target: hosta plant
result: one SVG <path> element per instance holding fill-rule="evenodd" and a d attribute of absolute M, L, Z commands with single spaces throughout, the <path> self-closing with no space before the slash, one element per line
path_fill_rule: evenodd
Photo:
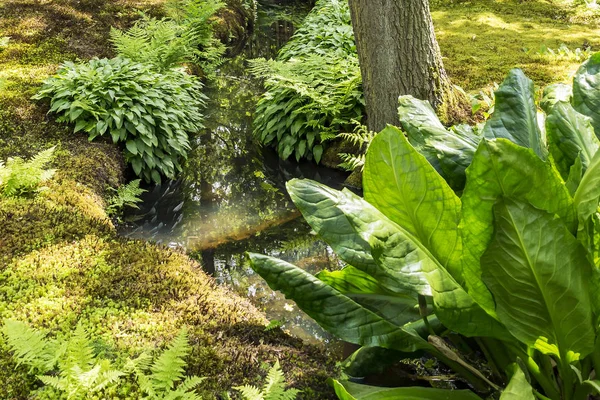
<path fill-rule="evenodd" d="M 514 70 L 496 94 L 495 112 L 487 122 L 468 162 L 456 151 L 465 144 L 451 140 L 452 153 L 440 145 L 441 129 L 433 142 L 413 134 L 414 147 L 399 129 L 390 126 L 376 136 L 367 152 L 363 179 L 364 199 L 347 190 L 338 191 L 309 180 L 293 180 L 288 183 L 289 194 L 311 226 L 348 265 L 340 271 L 324 271 L 315 276 L 281 260 L 251 253 L 252 266 L 270 285 L 292 299 L 324 328 L 346 341 L 364 346 L 358 352 L 383 351 L 379 363 L 426 353 L 455 371 L 467 385 L 460 392 L 429 388 L 379 388 L 345 382 L 332 382 L 340 399 L 474 399 L 500 396 L 502 400 L 519 399 L 583 400 L 596 393 L 600 385 L 595 379 L 600 368 L 600 304 L 599 245 L 600 153 L 595 151 L 596 138 L 576 129 L 578 120 L 589 129 L 590 120 L 571 110 L 567 101 L 558 101 L 551 105 L 550 115 L 557 115 L 561 106 L 573 112 L 558 114 L 570 119 L 549 135 L 548 147 L 538 123 L 530 80 Z M 590 105 L 600 97 L 598 69 L 591 68 L 598 58 L 582 66 L 588 87 L 577 86 L 582 104 Z M 460 198 L 440 173 L 464 173 L 464 186 Z M 575 154 L 573 162 L 567 161 L 569 176 L 563 180 L 557 159 Z M 474 357 L 483 359 L 484 363 L 474 363 Z M 445 164 L 434 164 L 447 156 Z"/>
<path fill-rule="evenodd" d="M 48 78 L 35 98 L 40 99 L 49 98 L 51 107 L 49 112 L 59 114 L 57 121 L 74 124 L 74 132 L 85 131 L 91 141 L 99 136 L 108 136 L 116 143 L 123 143 L 126 160 L 131 164 L 135 173 L 146 181 L 160 182 L 162 176 L 172 179 L 181 168 L 181 160 L 186 157 L 189 146 L 188 133 L 194 133 L 202 128 L 203 115 L 199 112 L 204 106 L 205 100 L 199 80 L 180 69 L 170 69 L 158 72 L 150 65 L 137 63 L 125 58 L 118 57 L 113 59 L 95 59 L 83 64 L 64 63 L 55 76 Z"/>

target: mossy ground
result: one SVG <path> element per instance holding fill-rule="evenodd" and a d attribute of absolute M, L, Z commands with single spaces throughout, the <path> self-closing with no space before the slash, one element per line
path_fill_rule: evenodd
<path fill-rule="evenodd" d="M 588 46 L 595 51 L 600 50 L 600 10 L 587 7 L 584 0 L 490 0 L 452 1 L 432 1 L 432 15 L 445 66 L 454 84 L 458 85 L 469 91 L 476 91 L 502 81 L 510 69 L 518 66 L 539 86 L 559 81 L 568 82 L 578 67 L 584 60 L 573 57 L 557 57 L 550 54 L 539 54 L 543 45 L 556 51 L 563 43 L 571 50 Z"/>

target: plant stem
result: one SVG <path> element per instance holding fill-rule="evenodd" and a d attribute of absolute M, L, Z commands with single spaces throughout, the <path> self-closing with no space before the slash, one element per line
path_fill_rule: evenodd
<path fill-rule="evenodd" d="M 555 386 L 554 382 L 548 378 L 549 377 L 542 373 L 538 365 L 531 356 L 525 355 L 525 360 L 528 370 L 531 374 L 544 390 L 546 394 L 550 399 L 555 400 L 561 400 L 561 396 L 559 390 Z"/>

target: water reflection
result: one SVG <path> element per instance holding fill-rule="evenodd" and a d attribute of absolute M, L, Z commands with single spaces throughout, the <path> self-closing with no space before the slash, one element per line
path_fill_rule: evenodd
<path fill-rule="evenodd" d="M 330 248 L 313 236 L 286 194 L 285 182 L 295 177 L 303 177 L 317 180 L 334 187 L 340 187 L 347 174 L 314 165 L 308 162 L 298 164 L 290 161 L 280 161 L 273 150 L 260 148 L 252 137 L 252 114 L 262 87 L 246 70 L 246 59 L 260 56 L 271 56 L 292 35 L 294 23 L 309 10 L 304 7 L 279 7 L 262 8 L 256 25 L 258 30 L 244 52 L 223 65 L 216 79 L 206 90 L 211 101 L 206 111 L 206 130 L 195 138 L 183 173 L 177 181 L 165 182 L 146 193 L 142 207 L 128 218 L 133 222 L 123 231 L 127 236 L 148 239 L 172 246 L 183 247 L 200 260 L 207 272 L 215 276 L 218 281 L 251 298 L 256 305 L 265 311 L 270 319 L 285 321 L 283 326 L 299 337 L 313 341 L 329 341 L 329 336 L 291 302 L 269 289 L 265 282 L 244 263 L 243 252 L 252 251 L 279 257 L 314 272 L 327 268 L 339 268 L 340 264 Z"/>

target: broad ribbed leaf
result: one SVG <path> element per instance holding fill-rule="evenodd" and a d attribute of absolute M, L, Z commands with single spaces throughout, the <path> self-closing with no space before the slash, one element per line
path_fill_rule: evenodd
<path fill-rule="evenodd" d="M 537 121 L 537 111 L 534 100 L 534 84 L 520 69 L 512 69 L 495 94 L 495 104 L 494 113 L 483 128 L 483 136 L 488 139 L 499 138 L 507 139 L 520 146 L 533 149 L 540 158 L 545 159 L 546 151 L 541 138 L 541 133 Z"/>
<path fill-rule="evenodd" d="M 477 147 L 480 138 L 471 131 L 459 130 L 455 132 L 450 132 L 442 125 L 429 102 L 413 98 L 412 96 L 400 96 L 398 112 L 401 125 L 407 133 L 410 142 L 418 152 L 422 154 L 427 160 L 448 183 L 454 189 L 459 190 L 464 187 L 466 177 L 465 170 L 470 163 Z"/>
<path fill-rule="evenodd" d="M 481 280 L 480 257 L 486 249 L 493 235 L 493 205 L 499 197 L 506 197 L 528 202 L 536 207 L 561 217 L 570 229 L 575 229 L 576 218 L 572 200 L 567 188 L 563 185 L 560 177 L 550 164 L 542 161 L 529 149 L 523 148 L 504 139 L 482 140 L 471 165 L 467 170 L 467 184 L 461 198 L 463 206 L 463 218 L 461 222 L 464 249 L 463 266 L 463 274 L 470 295 L 489 312 L 493 312 L 494 302 L 489 292 Z"/>
<path fill-rule="evenodd" d="M 376 266 L 371 269 L 359 268 L 376 279 L 378 283 L 387 290 L 399 293 L 415 292 L 425 295 L 432 295 L 436 314 L 443 324 L 467 336 L 487 336 L 506 338 L 507 332 L 478 306 L 466 292 L 438 262 L 420 242 L 366 201 L 349 191 L 335 191 L 315 182 L 307 180 L 296 180 L 287 185 L 293 200 L 303 212 L 324 207 L 334 207 L 336 217 L 325 221 L 329 224 L 339 220 L 348 225 L 363 242 L 369 244 Z M 335 248 L 338 238 L 327 231 L 322 232 L 323 225 L 313 225 L 310 213 L 306 213 L 307 219 L 318 233 Z M 311 199 L 312 204 L 306 204 L 303 199 Z M 350 240 L 345 235 L 342 240 Z"/>
<path fill-rule="evenodd" d="M 251 253 L 250 257 L 253 269 L 264 278 L 272 289 L 281 291 L 286 297 L 295 301 L 299 308 L 308 314 L 326 330 L 343 340 L 360 345 L 376 346 L 411 352 L 420 349 L 427 349 L 431 346 L 415 332 L 409 329 L 404 329 L 389 322 L 352 300 L 305 271 L 286 262 L 271 257 Z"/>
<path fill-rule="evenodd" d="M 574 78 L 573 85 L 573 105 L 577 111 L 592 118 L 592 123 L 596 132 L 596 135 L 600 136 L 600 53 L 596 53 L 588 60 L 581 65 Z"/>
<path fill-rule="evenodd" d="M 335 391 L 339 398 L 343 400 L 439 400 L 480 400 L 482 399 L 469 390 L 457 390 L 441 389 L 422 387 L 402 387 L 398 388 L 380 387 L 356 384 L 346 381 L 341 382 L 333 381 Z"/>
<path fill-rule="evenodd" d="M 525 202 L 504 199 L 498 201 L 494 207 L 495 236 L 481 259 L 483 280 L 490 289 L 494 296 L 498 318 L 515 337 L 532 348 L 539 338 L 547 338 L 549 343 L 557 346 L 562 357 L 569 351 L 580 353 L 582 359 L 593 350 L 595 336 L 592 324 L 592 310 L 590 301 L 588 281 L 591 269 L 584 249 L 567 229 L 563 222 L 552 215 Z"/>
<path fill-rule="evenodd" d="M 579 113 L 568 103 L 562 102 L 558 102 L 551 110 L 546 120 L 546 129 L 548 138 L 549 148 L 558 169 L 564 180 L 568 179 L 570 169 L 574 164 L 577 158 L 580 157 L 584 173 L 590 164 L 593 157 L 600 146 L 600 142 L 594 133 L 590 118 Z"/>
<path fill-rule="evenodd" d="M 509 383 L 500 396 L 500 400 L 535 400 L 535 397 L 533 393 L 533 389 L 531 385 L 528 381 L 524 373 L 521 369 L 517 364 L 512 364 L 514 371 Z"/>
<path fill-rule="evenodd" d="M 579 186 L 574 197 L 574 201 L 578 216 L 580 222 L 586 221 L 590 216 L 598 211 L 598 206 L 600 198 L 600 152 L 596 152 L 587 170 L 583 176 Z"/>
<path fill-rule="evenodd" d="M 559 102 L 563 102 L 570 103 L 573 93 L 572 86 L 561 83 L 557 83 L 548 86 L 544 88 L 543 96 L 540 102 L 540 106 L 546 113 L 550 113 L 551 110 L 554 105 Z"/>
<path fill-rule="evenodd" d="M 367 152 L 363 177 L 365 199 L 418 240 L 457 281 L 462 281 L 459 258 L 463 249 L 458 228 L 461 205 L 460 200 L 444 180 L 420 153 L 410 145 L 400 130 L 389 125 L 374 138 Z"/>
<path fill-rule="evenodd" d="M 416 320 L 420 318 L 420 314 L 417 300 L 414 296 L 399 294 L 394 294 L 383 287 L 372 277 L 364 272 L 351 266 L 347 266 L 343 270 L 331 271 L 326 270 L 319 272 L 316 276 L 322 281 L 363 306 L 391 322 L 397 325 L 402 325 Z"/>
<path fill-rule="evenodd" d="M 398 235 L 405 237 L 397 225 L 366 201 L 349 191 L 337 191 L 317 182 L 306 180 L 291 180 L 287 185 L 291 198 L 314 230 L 329 244 L 342 260 L 372 276 L 383 287 L 392 292 L 409 293 L 431 295 L 429 284 L 422 270 L 422 263 L 432 263 L 425 249 L 419 247 L 416 243 L 408 241 L 404 257 L 398 257 L 388 262 L 376 262 L 373 258 L 372 239 L 379 246 L 393 236 Z M 360 231 L 356 224 L 360 224 Z"/>
<path fill-rule="evenodd" d="M 347 266 L 341 270 L 332 271 L 326 270 L 321 271 L 316 275 L 320 280 L 339 291 L 343 293 L 362 293 L 385 294 L 391 293 L 388 291 L 378 283 L 376 279 L 361 270 L 351 266 Z"/>

